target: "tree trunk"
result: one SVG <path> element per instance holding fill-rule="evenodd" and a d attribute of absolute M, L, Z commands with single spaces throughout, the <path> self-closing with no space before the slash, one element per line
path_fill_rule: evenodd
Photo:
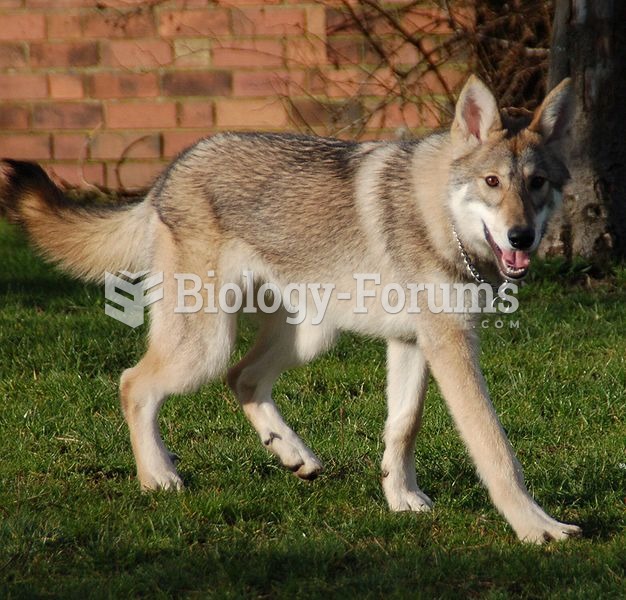
<path fill-rule="evenodd" d="M 566 189 L 562 211 L 555 219 L 542 248 L 545 255 L 563 254 L 567 257 L 582 256 L 599 264 L 611 255 L 621 258 L 626 257 L 626 0 L 556 0 L 548 82 L 549 90 L 565 77 L 572 76 L 577 102 L 572 131 L 569 164 L 572 180 Z"/>

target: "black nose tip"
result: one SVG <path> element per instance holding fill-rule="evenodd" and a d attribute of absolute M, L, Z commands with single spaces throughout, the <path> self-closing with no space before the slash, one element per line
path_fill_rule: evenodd
<path fill-rule="evenodd" d="M 513 227 L 508 232 L 508 238 L 511 244 L 515 249 L 522 250 L 528 250 L 533 245 L 535 238 L 535 234 L 533 229 L 529 227 Z"/>

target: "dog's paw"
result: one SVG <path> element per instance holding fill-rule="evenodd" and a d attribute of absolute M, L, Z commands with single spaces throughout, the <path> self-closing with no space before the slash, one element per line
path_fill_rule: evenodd
<path fill-rule="evenodd" d="M 298 478 L 309 481 L 315 480 L 323 470 L 323 466 L 319 460 L 313 455 L 306 458 L 306 459 L 298 469 L 293 471 Z"/>
<path fill-rule="evenodd" d="M 405 487 L 397 486 L 393 486 L 389 484 L 383 478 L 383 488 L 390 510 L 396 512 L 410 511 L 415 512 L 426 512 L 432 509 L 433 503 L 431 499 L 417 487 L 413 489 L 409 489 Z"/>
<path fill-rule="evenodd" d="M 145 491 L 156 491 L 160 490 L 173 491 L 177 491 L 182 490 L 184 486 L 181 477 L 174 471 L 172 472 L 147 475 L 140 475 L 139 477 L 141 489 Z"/>
<path fill-rule="evenodd" d="M 408 511 L 417 512 L 427 512 L 431 510 L 433 503 L 431 499 L 423 493 L 407 491 L 405 494 L 399 495 L 392 501 L 388 501 L 390 510 L 394 512 L 404 512 Z"/>
<path fill-rule="evenodd" d="M 146 491 L 169 490 L 177 491 L 183 489 L 183 483 L 174 466 L 174 460 L 178 460 L 178 457 L 168 451 L 167 454 L 160 457 L 162 460 L 156 461 L 152 464 L 148 466 L 143 466 L 138 469 L 138 476 L 140 484 L 142 490 Z"/>
<path fill-rule="evenodd" d="M 282 431 L 281 433 L 271 432 L 266 436 L 263 436 L 263 444 L 274 454 L 279 458 L 284 467 L 291 471 L 298 477 L 305 480 L 313 480 L 322 472 L 323 468 L 322 464 L 312 451 L 291 431 Z"/>
<path fill-rule="evenodd" d="M 579 537 L 583 534 L 581 528 L 575 525 L 567 524 L 559 522 L 546 515 L 538 519 L 536 523 L 528 523 L 515 531 L 521 541 L 527 543 L 542 544 L 554 541 L 564 540 L 573 537 Z"/>

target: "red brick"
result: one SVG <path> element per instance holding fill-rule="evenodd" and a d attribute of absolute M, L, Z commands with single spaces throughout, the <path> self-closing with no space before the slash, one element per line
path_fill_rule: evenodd
<path fill-rule="evenodd" d="M 103 45 L 102 50 L 102 61 L 105 65 L 132 69 L 137 68 L 163 67 L 171 64 L 173 58 L 171 45 L 163 40 L 115 40 Z"/>
<path fill-rule="evenodd" d="M 229 12 L 225 9 L 221 8 L 215 9 L 190 10 L 176 11 L 169 11 L 161 13 L 159 27 L 159 34 L 164 37 L 171 37 L 192 36 L 192 37 L 226 35 L 230 34 Z"/>
<path fill-rule="evenodd" d="M 246 129 L 280 129 L 288 125 L 288 117 L 286 109 L 280 101 L 268 99 L 259 100 L 241 99 L 217 99 L 216 104 L 216 124 L 221 128 Z"/>
<path fill-rule="evenodd" d="M 471 31 L 476 26 L 476 6 L 469 4 L 465 6 L 458 6 L 454 3 L 451 3 L 450 10 L 453 18 L 458 26 Z"/>
<path fill-rule="evenodd" d="M 301 98 L 293 101 L 293 115 L 294 121 L 308 127 L 317 126 L 323 126 L 320 132 L 326 134 L 331 133 L 338 128 L 345 129 L 353 126 L 362 122 L 363 112 L 360 103 L 348 100 L 341 102 L 325 102 L 311 98 Z"/>
<path fill-rule="evenodd" d="M 287 65 L 291 67 L 297 66 L 302 67 L 314 67 L 326 64 L 326 46 L 325 41 L 317 38 L 293 38 L 286 41 L 285 54 Z"/>
<path fill-rule="evenodd" d="M 63 8 L 84 8 L 85 4 L 85 0 L 24 0 L 27 7 L 50 9 L 51 7 L 51 3 L 52 1 L 55 9 Z M 112 0 L 105 0 L 106 4 L 110 4 Z M 127 5 L 131 3 L 134 0 L 128 0 Z"/>
<path fill-rule="evenodd" d="M 50 97 L 57 99 L 75 99 L 82 98 L 84 94 L 82 78 L 77 75 L 59 73 L 49 75 Z"/>
<path fill-rule="evenodd" d="M 58 39 L 62 40 L 75 39 L 79 39 L 83 36 L 82 32 L 81 17 L 77 14 L 55 14 L 47 15 L 47 38 L 50 40 Z"/>
<path fill-rule="evenodd" d="M 23 67 L 27 64 L 26 55 L 26 45 L 19 43 L 4 43 L 0 45 L 0 68 L 18 68 Z"/>
<path fill-rule="evenodd" d="M 180 125 L 184 127 L 210 128 L 214 123 L 213 114 L 213 104 L 207 101 L 201 102 L 194 102 L 186 101 L 179 103 L 179 113 Z"/>
<path fill-rule="evenodd" d="M 0 74 L 0 99 L 10 99 L 23 100 L 41 98 L 47 97 L 47 79 L 45 75 L 17 74 Z"/>
<path fill-rule="evenodd" d="M 305 30 L 305 13 L 302 9 L 279 7 L 255 7 L 253 8 L 233 8 L 232 13 L 233 34 L 238 35 L 278 35 L 303 34 Z"/>
<path fill-rule="evenodd" d="M 98 1 L 92 0 L 55 0 L 55 3 L 62 4 L 71 5 L 75 4 L 84 8 L 87 5 L 95 5 L 104 8 L 115 9 L 115 8 L 127 10 L 134 6 L 157 5 L 160 3 L 153 0 L 146 2 L 146 0 L 102 0 Z M 26 0 L 27 2 L 31 1 L 49 5 L 51 0 Z"/>
<path fill-rule="evenodd" d="M 282 45 L 279 41 L 273 40 L 257 40 L 243 41 L 240 40 L 236 41 L 226 41 L 220 46 L 213 49 L 213 65 L 217 67 L 260 67 L 264 66 L 273 67 L 283 65 L 282 53 L 283 53 Z"/>
<path fill-rule="evenodd" d="M 22 5 L 22 0 L 0 0 L 0 8 L 4 9 L 5 8 L 20 8 Z"/>
<path fill-rule="evenodd" d="M 355 65 L 360 63 L 363 59 L 363 39 L 359 37 L 348 37 L 330 36 L 327 41 L 327 48 L 328 62 L 336 66 L 346 65 L 348 64 Z"/>
<path fill-rule="evenodd" d="M 80 67 L 96 65 L 98 62 L 98 48 L 96 42 L 77 42 L 45 43 L 35 43 L 31 44 L 31 64 L 35 67 Z"/>
<path fill-rule="evenodd" d="M 86 187 L 90 185 L 105 186 L 104 165 L 99 163 L 73 162 L 68 164 L 59 164 L 55 163 L 47 166 L 47 170 L 56 178 L 72 186 Z"/>
<path fill-rule="evenodd" d="M 174 41 L 175 64 L 177 69 L 188 67 L 195 68 L 207 68 L 211 66 L 211 59 L 210 52 L 211 42 L 209 38 L 181 38 Z"/>
<path fill-rule="evenodd" d="M 357 94 L 385 98 L 392 92 L 397 85 L 397 79 L 390 69 L 379 69 L 371 75 L 365 71 L 356 67 L 339 70 L 327 70 L 315 77 L 312 84 L 312 88 L 316 94 L 325 92 L 334 97 Z"/>
<path fill-rule="evenodd" d="M 177 131 L 171 131 L 163 134 L 163 139 L 164 143 L 163 150 L 163 156 L 169 158 L 175 157 L 178 153 L 194 144 L 208 132 L 189 131 L 185 132 Z"/>
<path fill-rule="evenodd" d="M 306 13 L 306 29 L 308 33 L 321 39 L 325 39 L 326 33 L 326 12 L 325 7 L 320 4 L 318 5 L 310 5 L 305 7 Z"/>
<path fill-rule="evenodd" d="M 387 130 L 374 129 L 374 130 L 368 128 L 364 130 L 364 132 L 359 134 L 359 141 L 385 141 L 389 140 L 393 141 L 397 141 L 398 138 L 395 132 Z"/>
<path fill-rule="evenodd" d="M 224 71 L 175 71 L 166 73 L 162 76 L 162 89 L 165 95 L 172 96 L 217 96 L 230 95 L 232 90 L 232 76 L 230 72 Z"/>
<path fill-rule="evenodd" d="M 143 12 L 135 12 L 112 10 L 97 10 L 85 15 L 82 23 L 84 36 L 88 38 L 108 39 L 113 38 L 134 38 L 141 37 L 145 38 L 155 36 L 156 30 L 151 11 Z"/>
<path fill-rule="evenodd" d="M 327 7 L 325 12 L 326 32 L 328 35 L 332 35 L 336 33 L 360 33 L 358 26 L 354 22 L 347 11 L 340 10 L 339 8 Z"/>
<path fill-rule="evenodd" d="M 34 107 L 33 116 L 33 126 L 40 129 L 92 129 L 102 123 L 102 108 L 100 104 L 75 103 L 57 103 L 53 104 L 42 104 Z"/>
<path fill-rule="evenodd" d="M 378 129 L 382 128 L 393 129 L 404 128 L 412 130 L 419 129 L 431 129 L 440 126 L 439 112 L 433 105 L 423 104 L 419 105 L 415 103 L 398 101 L 387 105 L 375 113 L 373 117 L 368 123 L 368 128 L 373 129 Z"/>
<path fill-rule="evenodd" d="M 366 40 L 364 40 L 364 53 L 363 64 L 368 65 L 374 65 L 377 67 L 381 62 L 381 58 L 379 52 Z M 425 39 L 424 37 L 421 39 Z"/>
<path fill-rule="evenodd" d="M 401 65 L 414 66 L 419 62 L 422 56 L 416 47 L 412 44 L 407 42 L 402 44 L 395 48 L 391 59 L 393 66 Z M 427 44 L 428 38 L 422 38 L 422 45 L 427 52 L 432 49 L 430 44 Z"/>
<path fill-rule="evenodd" d="M 92 97 L 97 98 L 151 97 L 158 96 L 159 90 L 157 76 L 155 73 L 100 72 L 92 75 L 89 80 L 89 92 Z"/>
<path fill-rule="evenodd" d="M 222 4 L 229 7 L 233 5 L 233 3 L 241 3 L 242 0 L 170 0 L 167 4 L 173 9 L 183 9 L 206 8 L 207 4 L 215 4 L 217 5 Z M 124 0 L 117 0 L 122 1 Z"/>
<path fill-rule="evenodd" d="M 315 94 L 325 95 L 330 98 L 342 98 L 355 96 L 364 92 L 364 88 L 368 79 L 368 74 L 360 69 L 354 67 L 337 70 L 333 69 L 318 73 L 311 77 L 311 91 Z"/>
<path fill-rule="evenodd" d="M 0 109 L 0 130 L 12 130 L 27 129 L 28 127 L 30 112 L 29 108 L 22 106 L 5 104 Z"/>
<path fill-rule="evenodd" d="M 419 7 L 414 10 L 407 11 L 404 15 L 402 20 L 402 24 L 410 33 L 447 34 L 455 33 L 450 26 L 449 20 L 445 11 L 434 8 Z"/>
<path fill-rule="evenodd" d="M 163 170 L 166 165 L 166 162 L 138 162 L 126 161 L 119 164 L 107 164 L 107 185 L 112 188 L 130 190 L 144 189 L 150 187 L 154 181 Z"/>
<path fill-rule="evenodd" d="M 84 134 L 55 133 L 53 136 L 53 156 L 57 159 L 69 159 L 77 161 L 84 159 L 87 153 L 89 142 L 89 137 Z"/>
<path fill-rule="evenodd" d="M 217 0 L 218 3 L 223 5 L 232 7 L 241 6 L 250 6 L 264 4 L 272 5 L 273 4 L 281 4 L 284 0 Z"/>
<path fill-rule="evenodd" d="M 233 75 L 233 93 L 235 97 L 258 96 L 293 95 L 302 94 L 305 89 L 306 72 L 302 71 L 294 71 L 256 70 L 254 71 L 235 71 Z"/>
<path fill-rule="evenodd" d="M 45 17 L 41 14 L 3 14 L 1 18 L 2 22 L 0 29 L 0 40 L 15 40 L 19 41 L 45 39 Z"/>
<path fill-rule="evenodd" d="M 138 133 L 116 132 L 100 132 L 92 141 L 90 146 L 91 150 L 91 157 L 98 159 L 118 159 L 122 157 L 131 158 L 159 158 L 161 155 L 161 135 L 156 133 L 143 135 Z"/>
<path fill-rule="evenodd" d="M 423 92 L 436 94 L 445 93 L 445 88 L 438 77 L 433 71 L 428 71 L 418 80 L 418 86 Z M 458 90 L 467 77 L 467 72 L 444 67 L 439 71 L 451 92 L 452 91 Z"/>
<path fill-rule="evenodd" d="M 18 159 L 34 159 L 39 160 L 51 157 L 50 139 L 50 135 L 35 135 L 31 133 L 25 134 L 14 134 L 0 136 L 0 155 Z"/>
<path fill-rule="evenodd" d="M 269 5 L 281 4 L 285 0 L 217 0 L 217 3 L 226 6 L 233 7 L 242 6 Z M 183 2 L 186 0 L 182 0 Z"/>
<path fill-rule="evenodd" d="M 176 126 L 176 107 L 174 102 L 139 102 L 137 103 L 117 103 L 108 105 L 107 110 L 107 125 L 112 128 L 128 129 L 143 128 L 151 128 L 160 129 Z"/>

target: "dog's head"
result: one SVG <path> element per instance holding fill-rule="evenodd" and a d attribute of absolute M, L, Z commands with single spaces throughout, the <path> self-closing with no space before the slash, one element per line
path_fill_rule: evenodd
<path fill-rule="evenodd" d="M 514 121 L 499 113 L 495 99 L 487 87 L 473 75 L 465 85 L 457 102 L 451 133 L 453 160 L 450 181 L 450 207 L 454 224 L 466 249 L 481 260 L 494 261 L 502 275 L 508 279 L 521 279 L 526 275 L 530 262 L 530 254 L 539 245 L 550 216 L 561 200 L 563 186 L 569 178 L 563 149 L 573 110 L 573 101 L 569 78 L 554 88 L 531 117 Z"/>

